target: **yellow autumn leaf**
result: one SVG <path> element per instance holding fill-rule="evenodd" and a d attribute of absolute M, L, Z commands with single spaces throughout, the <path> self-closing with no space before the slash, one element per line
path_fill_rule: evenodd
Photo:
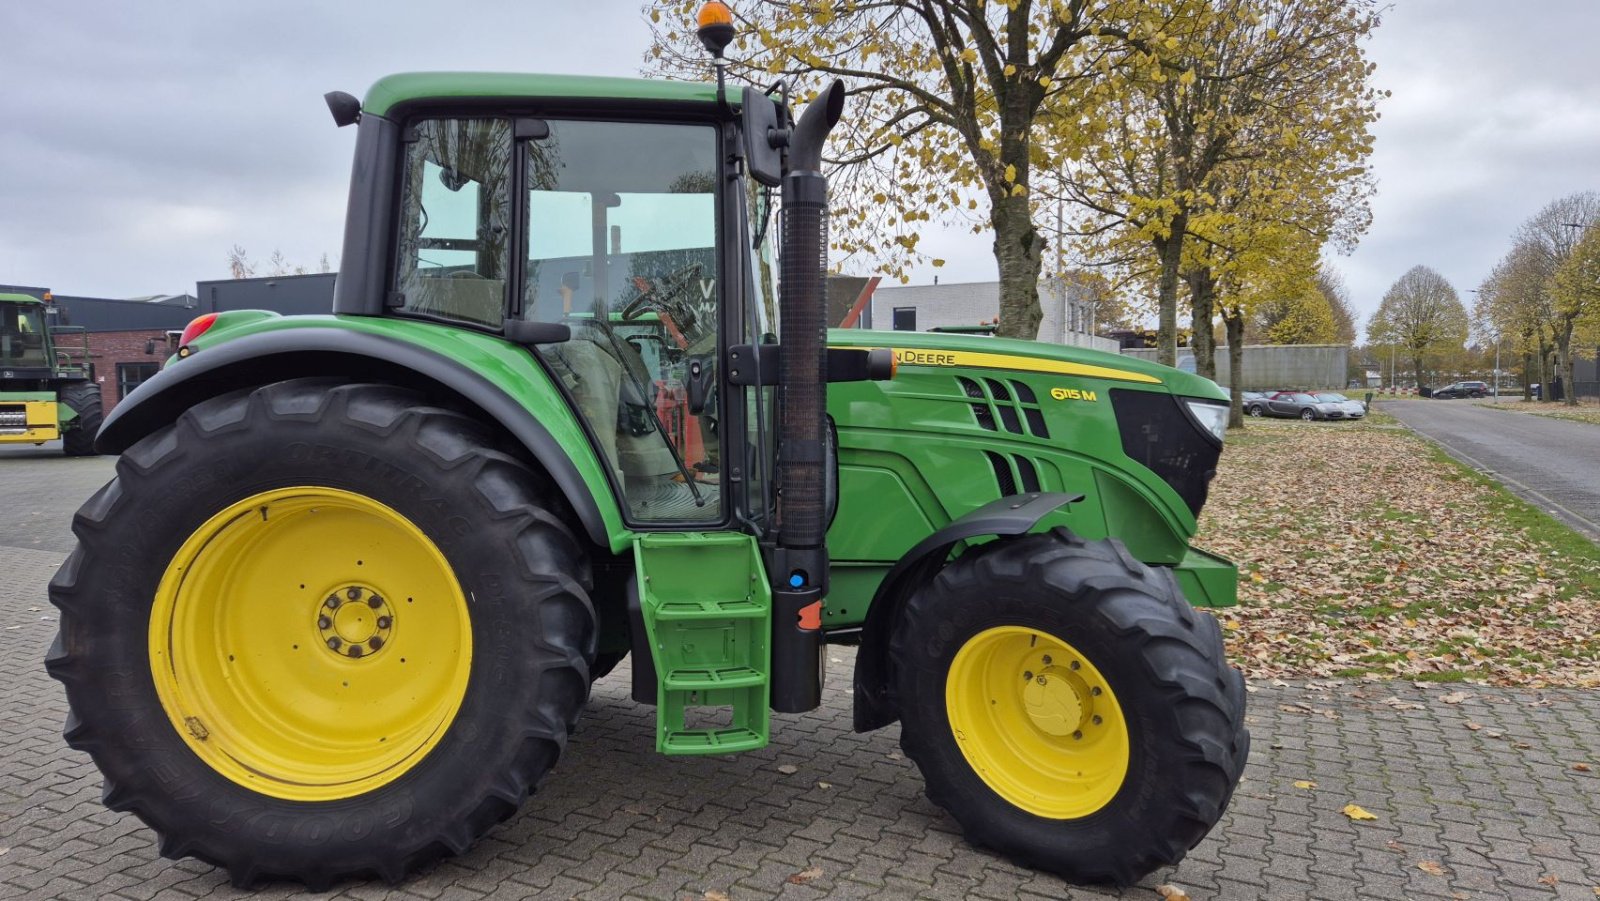
<path fill-rule="evenodd" d="M 976 62 L 977 58 L 977 52 L 973 49 L 969 48 L 962 51 L 960 55 L 963 60 L 969 63 Z"/>
<path fill-rule="evenodd" d="M 936 268 L 944 266 L 946 262 L 944 259 L 936 258 L 931 261 L 931 265 Z"/>
<path fill-rule="evenodd" d="M 1341 812 L 1353 821 L 1369 821 L 1377 819 L 1376 815 L 1355 804 L 1351 803 L 1342 808 Z"/>
<path fill-rule="evenodd" d="M 1318 786 L 1316 782 L 1309 780 L 1298 780 L 1293 783 L 1294 787 L 1301 789 L 1314 789 Z"/>
<path fill-rule="evenodd" d="M 1013 76 L 1017 71 L 1017 67 L 1013 64 L 1009 64 L 1004 67 L 1004 74 L 1007 76 Z"/>
<path fill-rule="evenodd" d="M 1017 172 L 1015 164 L 1008 164 L 1005 171 L 1004 176 L 1005 179 L 1008 183 L 1015 182 Z"/>
<path fill-rule="evenodd" d="M 1039 82 L 1040 86 L 1045 89 L 1048 90 L 1053 83 L 1051 78 L 1047 77 L 1040 77 Z"/>

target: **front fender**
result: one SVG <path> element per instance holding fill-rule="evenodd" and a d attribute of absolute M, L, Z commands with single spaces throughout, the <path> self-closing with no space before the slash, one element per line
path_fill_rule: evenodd
<path fill-rule="evenodd" d="M 946 565 L 950 552 L 958 543 L 983 536 L 1005 537 L 1026 534 L 1049 513 L 1065 505 L 1084 500 L 1082 495 L 1048 492 L 1006 496 L 967 513 L 921 540 L 894 565 L 878 586 L 863 625 L 854 675 L 854 730 L 863 733 L 890 724 L 899 717 L 888 659 L 889 643 L 903 607 L 913 592 Z"/>
<path fill-rule="evenodd" d="M 543 467 L 569 502 L 590 538 L 601 547 L 613 547 L 626 530 L 593 449 L 581 437 L 559 441 L 538 417 L 499 383 L 465 363 L 403 338 L 340 325 L 340 321 L 318 317 L 313 324 L 299 325 L 287 318 L 265 323 L 269 328 L 207 346 L 146 380 L 105 419 L 96 439 L 96 450 L 108 454 L 119 453 L 174 420 L 193 405 L 229 391 L 305 376 L 331 375 L 358 380 L 387 381 L 437 393 L 442 389 L 504 427 Z M 537 370 L 538 363 L 528 354 L 527 365 Z"/>

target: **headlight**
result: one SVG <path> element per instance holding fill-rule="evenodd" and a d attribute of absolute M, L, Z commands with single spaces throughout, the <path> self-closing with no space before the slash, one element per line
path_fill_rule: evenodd
<path fill-rule="evenodd" d="M 1229 406 L 1209 401 L 1197 400 L 1186 400 L 1185 404 L 1190 414 L 1199 425 L 1213 436 L 1219 443 L 1223 442 L 1229 414 Z"/>

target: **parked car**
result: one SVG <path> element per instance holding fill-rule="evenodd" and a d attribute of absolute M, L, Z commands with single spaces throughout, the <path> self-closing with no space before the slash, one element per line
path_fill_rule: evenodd
<path fill-rule="evenodd" d="M 1312 396 L 1323 402 L 1339 404 L 1344 413 L 1344 419 L 1359 419 L 1364 417 L 1367 411 L 1363 403 L 1336 392 L 1312 392 Z"/>
<path fill-rule="evenodd" d="M 1447 399 L 1467 397 L 1474 398 L 1484 398 L 1490 393 L 1490 389 L 1486 382 L 1480 381 L 1461 381 L 1432 391 L 1431 397 L 1438 399 Z"/>
<path fill-rule="evenodd" d="M 1247 415 L 1259 417 L 1297 418 L 1308 421 L 1346 418 L 1345 411 L 1340 404 L 1323 401 L 1308 393 L 1283 391 L 1277 392 L 1263 400 L 1253 402 L 1246 410 Z"/>

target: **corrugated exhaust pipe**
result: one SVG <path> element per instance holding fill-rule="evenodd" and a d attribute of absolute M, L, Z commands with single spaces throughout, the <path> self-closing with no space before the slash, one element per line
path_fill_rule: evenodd
<path fill-rule="evenodd" d="M 788 170 L 782 182 L 780 341 L 782 345 L 778 394 L 779 438 L 777 544 L 772 575 L 774 592 L 771 707 L 779 712 L 802 712 L 820 706 L 823 675 L 820 614 L 828 580 L 826 472 L 826 361 L 827 181 L 821 170 L 822 147 L 829 132 L 842 116 L 845 91 L 842 82 L 834 81 L 806 108 L 789 137 Z"/>

